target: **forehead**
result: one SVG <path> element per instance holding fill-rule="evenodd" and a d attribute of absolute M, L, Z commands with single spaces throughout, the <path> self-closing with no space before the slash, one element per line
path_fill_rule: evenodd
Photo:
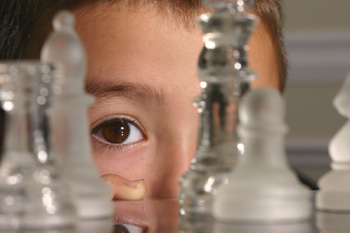
<path fill-rule="evenodd" d="M 170 76 L 175 76 L 179 78 L 178 82 L 182 82 L 186 79 L 193 79 L 196 75 L 196 64 L 202 45 L 200 29 L 196 28 L 189 30 L 179 23 L 158 14 L 156 10 L 149 8 L 144 8 L 134 11 L 124 10 L 112 5 L 107 9 L 100 6 L 101 9 L 85 9 L 77 13 L 77 29 L 85 45 L 88 54 L 89 68 L 88 82 L 98 78 L 113 78 L 115 79 L 124 78 L 131 82 L 162 83 L 163 85 L 171 81 Z"/>
<path fill-rule="evenodd" d="M 186 27 L 183 22 L 177 21 L 175 17 L 170 17 L 150 5 L 133 9 L 123 8 L 119 4 L 99 5 L 92 7 L 87 7 L 76 10 L 77 20 L 77 29 L 87 49 L 89 66 L 87 83 L 103 79 L 111 81 L 116 80 L 126 80 L 130 83 L 139 82 L 152 85 L 160 89 L 176 90 L 177 85 L 181 91 L 188 95 L 193 92 L 190 87 L 195 84 L 198 88 L 197 67 L 198 56 L 203 46 L 201 31 L 198 27 Z M 249 43 L 251 47 L 249 52 L 250 66 L 260 74 L 260 78 L 253 84 L 256 86 L 270 86 L 278 88 L 277 60 L 274 46 L 270 35 L 265 25 L 259 25 Z"/>

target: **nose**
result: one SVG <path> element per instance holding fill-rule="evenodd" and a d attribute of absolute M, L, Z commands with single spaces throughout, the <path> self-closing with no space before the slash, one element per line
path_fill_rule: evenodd
<path fill-rule="evenodd" d="M 158 140 L 157 151 L 153 151 L 158 155 L 153 157 L 156 159 L 152 164 L 148 164 L 149 168 L 147 170 L 152 174 L 147 181 L 146 179 L 148 189 L 146 194 L 146 198 L 156 199 L 171 198 L 177 198 L 179 187 L 178 180 L 189 168 L 191 161 L 191 159 L 195 156 L 197 132 L 196 124 L 195 121 L 190 129 L 189 127 L 189 132 L 175 132 L 173 137 L 169 136 L 162 139 L 164 140 Z"/>

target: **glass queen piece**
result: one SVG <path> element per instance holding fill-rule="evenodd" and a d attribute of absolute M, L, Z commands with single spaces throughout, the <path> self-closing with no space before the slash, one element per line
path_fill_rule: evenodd
<path fill-rule="evenodd" d="M 224 1 L 205 0 L 201 3 L 210 8 L 215 8 L 212 13 L 202 14 L 198 20 L 204 34 L 203 38 L 205 45 L 199 59 L 199 77 L 201 81 L 202 93 L 194 102 L 200 114 L 199 135 L 196 157 L 192 160 L 190 169 L 179 181 L 181 188 L 179 196 L 180 208 L 180 215 L 187 217 L 212 217 L 212 203 L 217 187 L 225 182 L 227 173 L 231 170 L 237 158 L 244 150 L 243 145 L 239 143 L 236 128 L 238 122 L 237 113 L 237 106 L 242 95 L 249 88 L 249 84 L 257 75 L 248 67 L 247 56 L 247 42 L 258 21 L 257 16 L 242 12 L 252 6 L 255 1 L 249 0 L 228 0 Z"/>

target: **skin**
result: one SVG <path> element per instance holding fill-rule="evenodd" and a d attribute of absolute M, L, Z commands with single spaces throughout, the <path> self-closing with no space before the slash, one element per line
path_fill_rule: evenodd
<path fill-rule="evenodd" d="M 159 12 L 156 8 L 149 6 L 127 10 L 116 5 L 107 6 L 99 5 L 93 7 L 89 6 L 76 10 L 77 22 L 76 27 L 86 47 L 89 67 L 86 85 L 88 91 L 97 98 L 89 113 L 94 158 L 101 175 L 113 188 L 114 192 L 112 196 L 116 200 L 129 200 L 175 198 L 179 189 L 177 179 L 188 170 L 191 160 L 195 154 L 198 125 L 198 110 L 192 106 L 193 99 L 200 94 L 200 84 L 197 74 L 197 60 L 203 45 L 201 31 L 197 26 L 187 27 L 174 18 Z M 268 86 L 278 89 L 279 84 L 277 60 L 271 37 L 265 25 L 260 23 L 249 42 L 250 47 L 249 56 L 251 68 L 260 74 L 259 78 L 251 85 L 255 87 Z M 134 136 L 124 144 L 113 145 L 106 143 L 97 127 L 108 119 L 125 116 L 136 124 L 130 128 Z"/>

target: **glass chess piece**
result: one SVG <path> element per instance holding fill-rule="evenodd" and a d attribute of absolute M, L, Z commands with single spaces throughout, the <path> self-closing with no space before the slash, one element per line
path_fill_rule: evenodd
<path fill-rule="evenodd" d="M 181 189 L 179 195 L 180 215 L 184 217 L 195 217 L 212 218 L 212 203 L 217 187 L 226 182 L 226 175 L 232 168 L 236 160 L 242 153 L 244 148 L 239 139 L 236 130 L 236 126 L 238 122 L 237 107 L 241 97 L 249 87 L 249 83 L 257 76 L 248 66 L 247 57 L 247 42 L 258 21 L 256 16 L 242 12 L 251 5 L 253 1 L 216 1 L 202 0 L 203 4 L 209 7 L 214 7 L 213 12 L 201 15 L 198 21 L 204 33 L 203 38 L 205 45 L 200 55 L 198 73 L 201 82 L 202 94 L 194 100 L 194 104 L 197 108 L 200 115 L 199 132 L 196 156 L 191 162 L 190 170 L 181 177 L 179 181 Z"/>
<path fill-rule="evenodd" d="M 207 218 L 185 218 L 180 220 L 180 223 L 178 227 L 178 232 L 181 233 L 213 233 L 214 229 L 214 220 L 212 219 L 211 218 L 209 222 Z"/>
<path fill-rule="evenodd" d="M 258 224 L 254 223 L 250 224 L 246 223 L 224 222 L 215 222 L 214 229 L 213 233 L 313 233 L 311 222 L 307 221 L 301 221 L 299 222 L 282 223 L 270 224 L 262 224 L 264 223 Z"/>
<path fill-rule="evenodd" d="M 345 124 L 336 134 L 331 140 L 329 144 L 329 153 L 332 160 L 331 166 L 332 170 L 328 172 L 323 176 L 322 176 L 318 182 L 319 190 L 316 195 L 316 205 L 318 209 L 323 210 L 341 212 L 350 212 L 350 186 L 349 182 L 350 178 L 350 146 L 349 142 L 350 134 L 350 119 Z M 334 99 L 333 104 L 340 114 L 347 118 L 350 118 L 350 104 L 349 100 L 350 94 L 350 74 L 349 74 L 339 92 Z"/>
<path fill-rule="evenodd" d="M 59 75 L 59 80 L 55 88 L 56 97 L 54 102 L 53 127 L 55 131 L 54 138 L 54 148 L 58 156 L 62 158 L 63 162 L 63 170 L 77 198 L 77 209 L 79 218 L 83 219 L 112 218 L 113 208 L 111 200 L 111 191 L 108 186 L 100 177 L 93 160 L 90 139 L 88 116 L 88 108 L 93 102 L 93 97 L 85 93 L 85 79 L 87 64 L 85 51 L 81 42 L 77 34 L 74 29 L 74 16 L 69 12 L 65 11 L 61 11 L 53 19 L 54 32 L 49 37 L 45 43 L 41 55 L 42 62 L 51 62 L 58 65 L 60 71 Z"/>
<path fill-rule="evenodd" d="M 51 92 L 50 88 L 53 80 L 53 67 L 35 62 L 0 63 L 0 97 L 2 109 L 6 112 L 5 140 L 0 169 L 0 228 L 1 232 L 8 230 L 51 229 L 73 227 L 76 221 L 76 213 L 73 198 L 53 158 L 50 146 L 50 129 L 48 121 L 49 108 L 51 99 Z M 31 140 L 31 136 L 38 135 L 44 136 L 39 141 Z"/>
<path fill-rule="evenodd" d="M 284 117 L 285 113 L 284 104 L 280 95 L 277 91 L 269 88 L 260 88 L 249 92 L 243 97 L 239 111 L 240 122 L 238 131 L 245 146 L 245 153 L 240 159 L 232 172 L 228 175 L 228 183 L 219 188 L 215 197 L 214 206 L 214 214 L 215 218 L 221 221 L 230 221 L 256 223 L 272 223 L 302 221 L 310 218 L 312 213 L 311 200 L 311 192 L 305 187 L 299 183 L 296 176 L 288 166 L 284 146 L 284 135 L 287 131 L 287 127 L 284 121 Z"/>

